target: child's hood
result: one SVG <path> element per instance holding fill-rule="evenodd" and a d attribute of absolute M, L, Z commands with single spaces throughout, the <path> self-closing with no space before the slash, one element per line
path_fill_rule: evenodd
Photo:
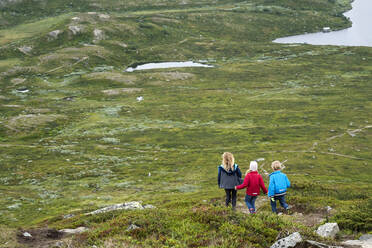
<path fill-rule="evenodd" d="M 238 167 L 238 165 L 236 164 L 234 164 L 234 171 L 230 170 L 226 171 L 224 167 L 222 166 L 224 165 L 220 165 L 218 168 L 224 171 L 228 174 L 233 174 L 236 170 Z"/>
<path fill-rule="evenodd" d="M 282 172 L 280 170 L 272 172 L 269 176 L 276 174 L 280 174 Z"/>

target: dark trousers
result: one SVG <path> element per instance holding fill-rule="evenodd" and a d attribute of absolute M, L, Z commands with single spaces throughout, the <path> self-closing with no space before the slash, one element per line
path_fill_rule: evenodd
<path fill-rule="evenodd" d="M 272 198 L 270 198 L 271 208 L 272 206 L 272 212 L 277 213 L 277 207 L 276 200 L 279 200 L 280 205 L 286 210 L 288 209 L 288 205 L 285 200 L 285 195 L 280 195 L 282 196 L 275 196 Z"/>
<path fill-rule="evenodd" d="M 233 189 L 225 189 L 226 195 L 226 206 L 228 206 L 231 200 L 232 204 L 232 206 L 234 209 L 236 205 L 237 195 L 237 190 Z"/>
<path fill-rule="evenodd" d="M 245 197 L 245 201 L 248 208 L 250 212 L 250 213 L 254 213 L 256 212 L 255 207 L 255 202 L 257 198 L 257 196 L 253 196 L 247 195 Z"/>

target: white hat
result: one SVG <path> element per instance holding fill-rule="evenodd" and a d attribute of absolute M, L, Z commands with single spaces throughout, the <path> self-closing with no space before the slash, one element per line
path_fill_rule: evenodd
<path fill-rule="evenodd" d="M 258 165 L 256 161 L 251 161 L 250 164 L 250 169 L 249 167 L 250 171 L 257 171 Z"/>

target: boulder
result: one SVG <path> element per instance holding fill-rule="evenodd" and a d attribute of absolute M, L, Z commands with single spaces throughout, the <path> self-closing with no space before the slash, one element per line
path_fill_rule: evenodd
<path fill-rule="evenodd" d="M 138 225 L 132 224 L 125 230 L 129 231 L 137 229 L 141 228 L 137 226 Z"/>
<path fill-rule="evenodd" d="M 78 17 L 72 17 L 71 20 L 76 21 L 80 21 L 80 18 Z"/>
<path fill-rule="evenodd" d="M 83 30 L 83 28 L 79 26 L 69 26 L 69 28 L 68 28 L 72 33 L 74 35 L 81 33 Z"/>
<path fill-rule="evenodd" d="M 18 50 L 23 53 L 27 55 L 31 52 L 33 48 L 29 46 L 21 46 L 23 47 L 19 47 Z"/>
<path fill-rule="evenodd" d="M 310 248 L 343 248 L 339 246 L 329 246 L 329 245 L 314 241 L 308 240 L 306 240 L 305 243 L 305 247 Z"/>
<path fill-rule="evenodd" d="M 59 34 L 63 33 L 62 32 L 61 30 L 55 30 L 48 33 L 48 40 L 54 40 L 58 38 Z"/>
<path fill-rule="evenodd" d="M 136 209 L 143 210 L 144 208 L 140 202 L 132 201 L 134 202 L 129 202 L 117 204 L 111 205 L 104 208 L 99 209 L 88 213 L 85 214 L 87 215 L 93 215 L 97 214 L 104 213 L 117 210 L 134 210 Z"/>
<path fill-rule="evenodd" d="M 99 18 L 103 20 L 106 20 L 110 18 L 110 15 L 104 14 L 99 14 Z"/>
<path fill-rule="evenodd" d="M 67 219 L 71 218 L 75 216 L 74 214 L 67 214 L 63 216 L 63 219 Z"/>
<path fill-rule="evenodd" d="M 372 241 L 372 234 L 364 234 L 366 235 L 362 235 L 359 239 L 361 241 L 368 241 L 368 239 L 371 243 Z"/>
<path fill-rule="evenodd" d="M 32 236 L 30 233 L 26 232 L 24 232 L 23 235 L 24 237 L 31 238 Z"/>
<path fill-rule="evenodd" d="M 99 41 L 104 39 L 105 38 L 104 33 L 102 30 L 98 29 L 94 29 L 93 33 L 94 37 L 94 38 L 93 42 L 95 43 Z"/>
<path fill-rule="evenodd" d="M 295 247 L 298 243 L 302 242 L 302 238 L 299 232 L 296 232 L 286 237 L 275 242 L 270 248 L 284 248 Z"/>
<path fill-rule="evenodd" d="M 316 232 L 319 236 L 327 238 L 334 238 L 336 234 L 340 231 L 337 223 L 326 223 L 326 224 L 319 226 Z"/>
<path fill-rule="evenodd" d="M 90 230 L 86 227 L 77 227 L 79 228 L 71 229 L 63 229 L 59 231 L 65 234 L 76 234 L 84 232 Z"/>
<path fill-rule="evenodd" d="M 370 234 L 365 234 L 367 235 L 363 235 L 358 239 L 360 240 L 348 240 L 343 242 L 342 244 L 346 245 L 357 246 L 361 247 L 362 248 L 372 248 L 372 235 Z"/>

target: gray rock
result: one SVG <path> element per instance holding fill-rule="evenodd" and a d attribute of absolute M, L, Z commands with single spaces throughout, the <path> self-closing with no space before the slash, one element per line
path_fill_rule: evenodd
<path fill-rule="evenodd" d="M 95 43 L 99 41 L 104 39 L 105 37 L 104 32 L 102 30 L 98 29 L 94 29 L 93 33 L 94 37 L 93 43 L 94 42 Z"/>
<path fill-rule="evenodd" d="M 372 234 L 364 234 L 366 235 L 362 235 L 359 239 L 361 241 L 365 241 L 370 240 L 372 243 Z"/>
<path fill-rule="evenodd" d="M 152 205 L 149 204 L 142 206 L 146 209 L 155 209 L 156 207 Z"/>
<path fill-rule="evenodd" d="M 331 213 L 332 207 L 328 206 L 327 205 L 326 210 L 329 214 L 330 211 Z"/>
<path fill-rule="evenodd" d="M 21 46 L 23 47 L 19 47 L 18 50 L 23 53 L 27 55 L 31 52 L 33 48 L 29 46 Z"/>
<path fill-rule="evenodd" d="M 140 202 L 132 201 L 134 202 L 129 202 L 117 204 L 111 205 L 104 208 L 99 209 L 88 213 L 85 214 L 87 215 L 93 215 L 97 214 L 104 213 L 117 210 L 133 210 L 137 209 L 141 210 L 144 209 Z"/>
<path fill-rule="evenodd" d="M 344 245 L 353 246 L 357 246 L 361 248 L 372 248 L 372 242 L 370 241 L 351 240 L 348 240 L 341 243 Z"/>
<path fill-rule="evenodd" d="M 372 235 L 370 234 L 365 234 L 367 235 L 363 235 L 358 239 L 360 240 L 348 240 L 342 243 L 342 244 L 347 245 L 360 246 L 362 248 L 372 248 Z"/>
<path fill-rule="evenodd" d="M 328 238 L 329 237 L 334 238 L 336 234 L 340 231 L 337 223 L 326 223 L 326 224 L 319 226 L 316 232 L 319 236 Z"/>
<path fill-rule="evenodd" d="M 63 216 L 63 219 L 67 219 L 71 218 L 75 216 L 74 214 L 67 214 Z"/>
<path fill-rule="evenodd" d="M 60 34 L 64 31 L 59 30 L 55 30 L 48 33 L 48 40 L 54 40 L 58 38 L 59 34 Z"/>
<path fill-rule="evenodd" d="M 76 21 L 80 21 L 80 17 L 75 17 L 71 18 L 71 20 Z"/>
<path fill-rule="evenodd" d="M 296 232 L 290 235 L 285 238 L 279 240 L 274 243 L 270 248 L 284 248 L 295 247 L 298 243 L 302 242 L 302 238 L 299 232 Z"/>
<path fill-rule="evenodd" d="M 307 239 L 305 243 L 311 247 L 322 248 L 343 248 L 340 246 L 330 246 L 319 242 L 308 240 Z"/>
<path fill-rule="evenodd" d="M 65 244 L 65 242 L 63 241 L 57 241 L 54 245 L 54 247 L 56 247 L 60 248 L 64 246 Z"/>
<path fill-rule="evenodd" d="M 104 14 L 99 14 L 99 18 L 105 20 L 109 19 L 110 17 L 110 15 Z"/>
<path fill-rule="evenodd" d="M 137 229 L 141 228 L 137 226 L 138 225 L 132 224 L 125 230 L 129 231 Z"/>
<path fill-rule="evenodd" d="M 83 28 L 79 26 L 69 26 L 69 28 L 68 28 L 72 33 L 74 35 L 81 33 L 83 30 Z"/>
<path fill-rule="evenodd" d="M 31 238 L 32 236 L 30 233 L 26 232 L 24 232 L 23 235 L 24 237 Z"/>
<path fill-rule="evenodd" d="M 59 231 L 66 234 L 76 234 L 84 232 L 90 230 L 86 227 L 77 227 L 79 228 L 71 229 L 63 229 Z"/>

